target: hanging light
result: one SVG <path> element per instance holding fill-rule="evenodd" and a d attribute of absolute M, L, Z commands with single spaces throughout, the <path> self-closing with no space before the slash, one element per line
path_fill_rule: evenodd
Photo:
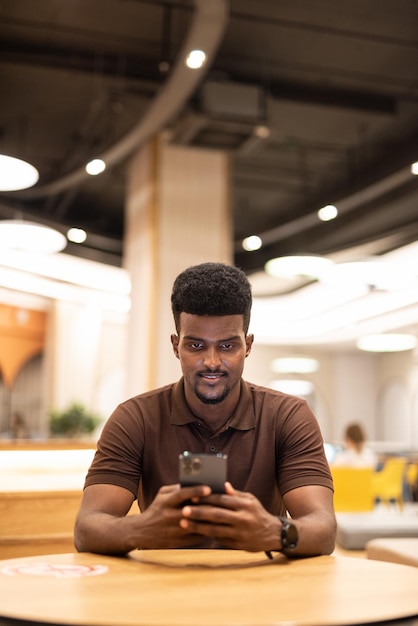
<path fill-rule="evenodd" d="M 273 360 L 271 366 L 272 371 L 279 373 L 296 373 L 303 374 L 316 372 L 319 368 L 319 363 L 317 359 L 301 356 L 291 356 L 289 357 L 280 357 Z"/>
<path fill-rule="evenodd" d="M 5 250 L 10 250 L 48 254 L 59 252 L 65 248 L 67 242 L 66 237 L 54 229 L 44 225 L 24 220 L 17 219 L 15 220 L 4 220 L 0 221 L 0 249 Z"/>
<path fill-rule="evenodd" d="M 416 278 L 416 274 L 407 267 L 399 263 L 393 263 L 374 257 L 367 259 L 342 263 L 338 263 L 330 267 L 329 270 L 322 275 L 320 280 L 325 284 L 332 286 L 345 285 L 343 286 L 359 284 L 372 289 L 388 291 L 393 291 L 398 290 L 412 286 Z"/>
<path fill-rule="evenodd" d="M 358 339 L 357 343 L 357 347 L 363 351 L 376 352 L 397 352 L 411 350 L 415 348 L 417 344 L 417 338 L 413 335 L 398 333 L 383 333 L 364 336 Z"/>
<path fill-rule="evenodd" d="M 314 279 L 319 279 L 328 268 L 333 265 L 332 261 L 324 257 L 312 255 L 295 255 L 293 256 L 287 256 L 279 257 L 269 260 L 265 265 L 265 269 L 266 273 L 274 277 L 284 277 L 288 278 L 297 277 L 304 277 Z"/>
<path fill-rule="evenodd" d="M 17 158 L 1 154 L 0 155 L 0 191 L 15 191 L 25 189 L 31 187 L 36 184 L 39 179 L 39 172 L 34 166 L 27 162 Z"/>
<path fill-rule="evenodd" d="M 301 397 L 305 397 L 311 395 L 315 389 L 314 384 L 310 381 L 295 379 L 284 379 L 282 380 L 277 380 L 271 381 L 269 386 L 274 390 L 283 392 L 291 395 L 295 395 Z"/>

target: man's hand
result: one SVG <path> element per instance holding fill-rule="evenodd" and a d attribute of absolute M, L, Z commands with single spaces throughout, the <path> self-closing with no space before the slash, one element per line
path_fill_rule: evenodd
<path fill-rule="evenodd" d="M 197 486 L 180 488 L 178 484 L 164 486 L 160 489 L 151 505 L 143 513 L 126 515 L 131 507 L 134 498 L 130 491 L 113 485 L 101 484 L 89 486 L 84 490 L 82 503 L 76 519 L 74 538 L 76 549 L 81 552 L 88 551 L 109 554 L 124 554 L 136 548 L 161 549 L 196 546 L 203 541 L 202 535 L 181 526 L 183 504 L 190 501 L 197 504 L 212 492 L 209 486 Z"/>
<path fill-rule="evenodd" d="M 278 518 L 267 512 L 256 497 L 249 493 L 235 490 L 228 481 L 225 485 L 225 494 L 213 494 L 200 500 L 198 506 L 187 505 L 182 508 L 182 518 L 179 523 L 183 530 L 193 535 L 204 535 L 214 538 L 226 548 L 246 550 L 251 552 L 280 549 L 280 531 L 281 523 Z"/>
<path fill-rule="evenodd" d="M 181 525 L 183 505 L 184 502 L 192 502 L 192 508 L 197 508 L 193 505 L 198 505 L 209 496 L 211 492 L 210 487 L 206 486 L 180 487 L 176 484 L 161 487 L 152 503 L 138 518 L 138 526 L 140 523 L 141 545 L 136 546 L 140 548 L 161 549 L 185 547 L 196 545 L 202 542 L 202 533 L 196 533 L 194 529 L 185 528 Z"/>

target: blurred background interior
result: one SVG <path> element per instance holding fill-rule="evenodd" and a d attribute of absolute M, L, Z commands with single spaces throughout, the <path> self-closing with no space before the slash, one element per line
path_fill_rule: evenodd
<path fill-rule="evenodd" d="M 28 446 L 77 437 L 82 472 L 104 420 L 122 399 L 176 379 L 180 373 L 168 340 L 172 329 L 169 297 L 172 280 L 185 266 L 208 260 L 234 262 L 249 275 L 255 299 L 251 327 L 256 344 L 246 364 L 246 379 L 305 397 L 318 417 L 330 462 L 342 445 L 345 426 L 353 421 L 364 425 L 369 444 L 382 463 L 393 456 L 407 460 L 402 479 L 403 501 L 414 501 L 414 477 L 408 482 L 405 468 L 418 462 L 418 85 L 418 8 L 408 0 L 363 2 L 332 0 L 281 2 L 273 0 L 69 0 L 65 2 L 18 0 L 0 2 L 0 83 L 0 429 L 4 447 L 17 440 L 28 458 Z M 26 184 L 21 171 L 14 179 L 7 157 L 19 158 L 32 165 Z M 65 484 L 64 476 L 55 474 L 50 488 Z M 11 457 L 2 456 L 4 467 L 12 468 Z"/>

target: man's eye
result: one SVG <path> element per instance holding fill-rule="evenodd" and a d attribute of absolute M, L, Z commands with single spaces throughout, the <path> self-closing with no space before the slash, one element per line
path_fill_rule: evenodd
<path fill-rule="evenodd" d="M 191 345 L 192 348 L 195 349 L 200 349 L 202 348 L 202 344 L 198 342 L 193 342 Z"/>
<path fill-rule="evenodd" d="M 221 348 L 224 350 L 229 350 L 233 347 L 231 343 L 223 343 L 222 345 L 221 343 Z"/>

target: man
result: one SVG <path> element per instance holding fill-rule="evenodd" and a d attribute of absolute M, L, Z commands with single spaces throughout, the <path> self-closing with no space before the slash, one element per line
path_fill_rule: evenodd
<path fill-rule="evenodd" d="M 104 427 L 95 457 L 87 475 L 83 497 L 75 528 L 76 550 L 113 554 L 124 554 L 136 548 L 150 549 L 218 547 L 251 551 L 282 551 L 291 556 L 308 556 L 331 553 L 334 549 L 336 526 L 333 504 L 332 482 L 318 425 L 306 402 L 301 399 L 245 382 L 242 378 L 245 358 L 250 354 L 254 336 L 248 333 L 252 301 L 250 285 L 244 273 L 236 267 L 218 263 L 206 263 L 185 269 L 175 280 L 171 300 L 176 332 L 171 338 L 174 354 L 180 360 L 183 376 L 178 382 L 127 400 L 116 409 Z M 228 477 L 223 494 L 213 493 L 208 485 L 181 487 L 178 483 L 178 457 L 185 449 L 191 452 L 222 453 L 228 455 Z M 141 514 L 126 515 L 137 497 Z"/>

